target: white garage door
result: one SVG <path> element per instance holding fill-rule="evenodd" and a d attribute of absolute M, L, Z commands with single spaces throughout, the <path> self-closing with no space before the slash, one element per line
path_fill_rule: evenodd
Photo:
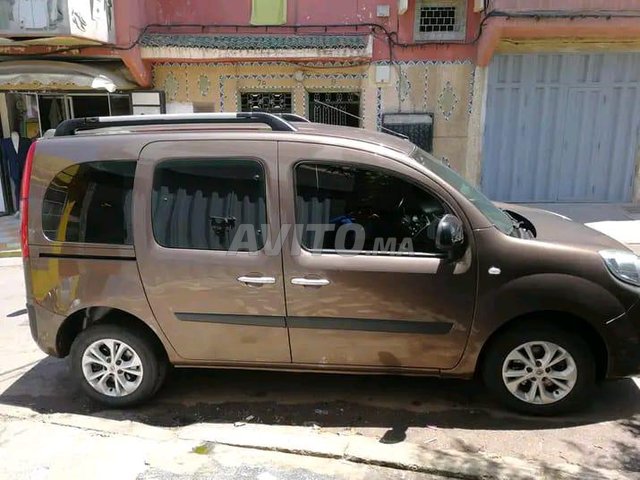
<path fill-rule="evenodd" d="M 639 155 L 640 123 L 640 53 L 599 53 L 595 54 L 536 54 L 496 56 L 490 66 L 485 127 L 482 178 L 482 188 L 492 199 L 525 202 L 623 202 L 631 199 L 636 161 Z"/>

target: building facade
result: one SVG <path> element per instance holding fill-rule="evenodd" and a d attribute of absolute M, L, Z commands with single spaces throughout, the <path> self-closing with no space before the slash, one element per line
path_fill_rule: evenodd
<path fill-rule="evenodd" d="M 500 0 L 361 0 L 315 2 L 311 0 L 262 0 L 280 15 L 269 19 L 255 18 L 260 1 L 242 1 L 210 8 L 210 2 L 193 0 L 188 7 L 164 0 L 147 1 L 148 21 L 154 24 L 141 38 L 141 57 L 152 69 L 153 87 L 165 92 L 168 112 L 258 110 L 291 111 L 316 120 L 377 129 L 388 128 L 408 134 L 415 143 L 448 162 L 457 171 L 479 184 L 495 200 L 527 202 L 637 202 L 640 198 L 638 178 L 640 113 L 640 0 L 573 0 L 564 2 Z"/>
<path fill-rule="evenodd" d="M 318 2 L 310 0 L 273 1 L 272 10 L 285 9 L 281 18 L 256 19 L 255 8 L 260 2 L 247 1 L 219 3 L 215 9 L 206 1 L 192 1 L 188 7 L 163 0 L 148 1 L 150 23 L 155 24 L 141 38 L 141 55 L 152 67 L 154 88 L 165 92 L 168 112 L 198 112 L 260 110 L 297 113 L 315 121 L 375 129 L 388 128 L 408 134 L 413 141 L 464 171 L 466 157 L 468 121 L 472 103 L 475 45 L 481 14 L 474 11 L 473 2 L 447 0 L 442 2 L 359 0 Z"/>
<path fill-rule="evenodd" d="M 0 0 L 0 141 L 4 144 L 0 158 L 0 215 L 14 212 L 19 207 L 15 195 L 16 165 L 24 163 L 26 150 L 17 148 L 17 163 L 11 150 L 14 138 L 17 144 L 28 144 L 65 119 L 86 116 L 102 116 L 128 114 L 138 111 L 160 113 L 164 111 L 162 92 L 151 92 L 151 69 L 145 68 L 135 45 L 126 48 L 116 45 L 133 45 L 138 30 L 129 28 L 129 19 L 135 19 L 143 6 L 137 2 L 106 0 Z"/>

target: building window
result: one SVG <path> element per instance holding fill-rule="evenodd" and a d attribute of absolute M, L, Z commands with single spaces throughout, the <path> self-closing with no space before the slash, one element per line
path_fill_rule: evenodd
<path fill-rule="evenodd" d="M 136 161 L 99 161 L 72 165 L 58 173 L 48 187 L 44 197 L 42 208 L 42 225 L 45 236 L 52 241 L 133 245 L 132 214 L 132 192 L 136 165 Z"/>
<path fill-rule="evenodd" d="M 241 94 L 241 110 L 244 112 L 256 112 L 279 113 L 292 113 L 292 94 L 289 92 L 247 92 Z"/>
<path fill-rule="evenodd" d="M 251 25 L 284 25 L 287 21 L 287 0 L 252 0 L 252 4 Z"/>
<path fill-rule="evenodd" d="M 428 41 L 433 40 L 437 41 L 460 40 L 464 40 L 466 33 L 466 0 L 418 0 L 416 5 L 415 36 L 415 41 Z"/>
<path fill-rule="evenodd" d="M 360 126 L 360 92 L 313 92 L 309 94 L 309 119 L 313 122 L 356 127 Z"/>
<path fill-rule="evenodd" d="M 433 136 L 433 114 L 425 113 L 395 113 L 391 114 L 384 114 L 382 118 L 382 126 L 385 132 L 392 131 L 404 136 L 408 137 L 411 142 L 428 152 L 432 152 Z"/>
<path fill-rule="evenodd" d="M 155 239 L 158 244 L 167 248 L 209 250 L 229 250 L 236 240 L 248 251 L 259 251 L 264 244 L 263 226 L 267 224 L 265 174 L 262 166 L 258 161 L 241 159 L 200 159 L 168 160 L 159 164 L 155 170 L 152 199 L 152 226 Z"/>

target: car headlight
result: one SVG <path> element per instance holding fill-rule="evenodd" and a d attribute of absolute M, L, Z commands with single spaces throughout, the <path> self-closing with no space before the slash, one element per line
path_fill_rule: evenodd
<path fill-rule="evenodd" d="M 634 254 L 630 252 L 619 250 L 604 250 L 599 252 L 609 270 L 614 276 L 622 281 L 636 286 L 640 286 L 640 258 Z"/>

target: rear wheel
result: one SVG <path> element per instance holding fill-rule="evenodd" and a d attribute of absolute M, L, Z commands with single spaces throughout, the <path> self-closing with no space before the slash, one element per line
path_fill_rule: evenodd
<path fill-rule="evenodd" d="M 505 405 L 520 412 L 537 415 L 554 415 L 581 408 L 590 400 L 595 383 L 595 362 L 592 352 L 584 340 L 578 336 L 549 326 L 532 327 L 518 327 L 503 333 L 490 344 L 483 367 L 483 376 L 486 384 L 493 394 Z"/>
<path fill-rule="evenodd" d="M 81 332 L 75 340 L 71 349 L 71 372 L 74 379 L 87 395 L 111 407 L 126 407 L 140 403 L 150 398 L 161 386 L 167 371 L 166 361 L 155 350 L 145 334 L 136 330 L 130 330 L 118 325 L 105 324 L 93 326 Z"/>

